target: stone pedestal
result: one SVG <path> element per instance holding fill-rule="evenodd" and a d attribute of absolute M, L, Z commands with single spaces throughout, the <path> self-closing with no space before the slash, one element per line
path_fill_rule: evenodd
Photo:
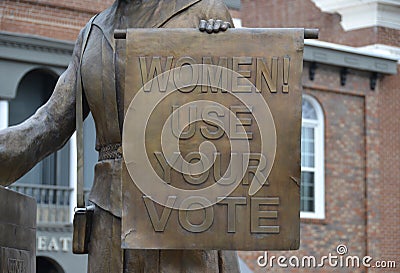
<path fill-rule="evenodd" d="M 35 257 L 36 243 L 36 203 L 34 199 L 30 197 L 4 188 L 0 186 L 0 273 L 36 273 L 36 261 Z"/>

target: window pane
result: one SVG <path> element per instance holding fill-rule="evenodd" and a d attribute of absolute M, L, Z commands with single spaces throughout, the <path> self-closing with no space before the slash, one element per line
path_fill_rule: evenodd
<path fill-rule="evenodd" d="M 308 100 L 304 99 L 303 98 L 302 105 L 302 118 L 305 119 L 318 120 L 317 115 L 315 110 L 311 103 Z"/>
<path fill-rule="evenodd" d="M 314 178 L 314 172 L 307 172 L 303 171 L 301 174 L 301 203 L 300 210 L 306 212 L 314 212 L 314 183 L 315 183 Z"/>
<path fill-rule="evenodd" d="M 304 167 L 309 167 L 313 168 L 315 166 L 314 161 L 315 153 L 314 149 L 315 145 L 314 140 L 314 131 L 315 129 L 311 127 L 302 127 L 301 142 L 301 166 Z"/>
<path fill-rule="evenodd" d="M 324 212 L 325 208 L 324 204 L 325 202 L 323 193 L 324 191 L 324 146 L 323 148 L 324 140 L 324 123 L 323 113 L 317 101 L 308 95 L 304 95 L 302 103 L 302 120 L 301 143 L 301 188 L 300 186 L 301 195 L 300 208 L 302 213 L 302 217 L 309 218 L 322 219 L 326 216 Z"/>

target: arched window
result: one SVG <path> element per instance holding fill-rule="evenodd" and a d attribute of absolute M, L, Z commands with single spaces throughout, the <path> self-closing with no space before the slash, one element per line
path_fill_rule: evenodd
<path fill-rule="evenodd" d="M 325 204 L 324 169 L 324 118 L 322 109 L 319 103 L 312 97 L 308 95 L 303 95 L 302 110 L 302 122 L 301 145 L 301 204 L 300 209 L 302 218 L 325 219 Z"/>
<path fill-rule="evenodd" d="M 48 69 L 40 68 L 32 70 L 24 75 L 19 82 L 17 89 L 17 94 L 15 98 L 9 101 L 9 114 L 8 125 L 10 126 L 18 124 L 24 121 L 36 112 L 38 108 L 42 106 L 50 98 L 59 75 Z M 65 186 L 69 186 L 69 146 L 67 143 L 61 150 L 54 153 L 44 159 L 17 181 L 20 184 L 39 184 Z"/>

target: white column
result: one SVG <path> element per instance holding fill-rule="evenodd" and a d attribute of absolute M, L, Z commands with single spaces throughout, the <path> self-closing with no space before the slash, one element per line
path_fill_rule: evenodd
<path fill-rule="evenodd" d="M 2 100 L 0 100 L 0 130 L 8 127 L 9 117 L 9 106 L 8 101 Z"/>
<path fill-rule="evenodd" d="M 71 138 L 70 141 L 70 165 L 69 163 L 70 168 L 69 172 L 70 182 L 70 188 L 73 188 L 73 190 L 70 197 L 70 221 L 73 222 L 74 210 L 76 206 L 77 199 L 76 198 L 76 191 L 77 171 L 77 155 L 76 146 L 76 133 L 74 133 Z"/>

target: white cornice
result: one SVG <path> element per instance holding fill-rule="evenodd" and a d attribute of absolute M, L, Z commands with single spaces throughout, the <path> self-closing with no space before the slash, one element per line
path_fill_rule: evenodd
<path fill-rule="evenodd" d="M 381 44 L 375 44 L 373 45 L 367 45 L 369 46 L 360 47 L 361 50 L 366 50 L 370 52 L 374 52 L 374 53 L 383 55 L 387 56 L 391 56 L 399 61 L 397 62 L 400 63 L 400 48 Z"/>
<path fill-rule="evenodd" d="M 304 57 L 304 61 L 313 62 L 326 64 L 341 67 L 351 68 L 353 69 L 379 73 L 384 74 L 397 74 L 397 65 L 398 57 L 388 53 L 387 50 L 385 52 L 376 50 L 372 50 L 372 48 L 358 48 L 336 44 L 315 40 L 305 40 Z"/>
<path fill-rule="evenodd" d="M 400 0 L 312 0 L 323 12 L 332 13 L 339 13 L 342 18 L 341 24 L 345 31 L 351 30 L 376 26 L 386 27 L 396 29 L 400 29 Z"/>

